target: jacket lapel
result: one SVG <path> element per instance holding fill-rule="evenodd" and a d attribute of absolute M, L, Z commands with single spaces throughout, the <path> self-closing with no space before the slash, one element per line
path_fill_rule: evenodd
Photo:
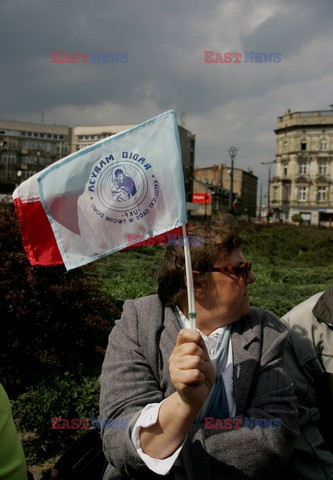
<path fill-rule="evenodd" d="M 256 371 L 259 367 L 260 351 L 258 326 L 252 329 L 248 317 L 246 316 L 233 324 L 231 339 L 232 337 L 233 360 L 233 393 L 236 406 L 236 415 L 244 412 L 246 408 L 250 394 L 255 385 L 249 384 L 249 379 L 255 378 Z"/>
<path fill-rule="evenodd" d="M 248 379 L 254 379 L 256 371 L 259 367 L 260 353 L 260 344 L 259 340 L 260 334 L 258 325 L 252 327 L 248 316 L 246 316 L 233 324 L 231 337 L 232 341 L 233 357 L 233 393 L 236 405 L 236 415 L 245 411 L 248 401 L 254 385 L 248 383 Z M 159 365 L 161 388 L 166 398 L 175 391 L 170 379 L 169 373 L 168 360 L 176 344 L 177 336 L 181 327 L 171 307 L 164 308 L 164 319 L 160 336 L 160 346 Z"/>
<path fill-rule="evenodd" d="M 171 307 L 165 307 L 164 312 L 163 324 L 161 329 L 159 347 L 160 348 L 159 355 L 159 360 L 160 382 L 161 388 L 165 396 L 166 397 L 175 391 L 170 379 L 168 361 L 173 350 L 176 344 L 176 340 L 181 327 Z"/>

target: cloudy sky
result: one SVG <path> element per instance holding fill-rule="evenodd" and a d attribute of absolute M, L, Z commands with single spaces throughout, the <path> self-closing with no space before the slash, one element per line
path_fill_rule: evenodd
<path fill-rule="evenodd" d="M 228 149 L 234 144 L 238 149 L 235 166 L 245 169 L 251 168 L 265 187 L 267 183 L 267 168 L 260 163 L 274 160 L 276 119 L 289 108 L 293 111 L 328 109 L 333 102 L 332 21 L 333 5 L 331 0 L 72 0 L 0 0 L 0 45 L 1 51 L 0 74 L 0 118 L 40 122 L 44 111 L 44 122 L 70 125 L 138 123 L 169 109 L 175 109 L 179 120 L 196 135 L 196 166 L 230 163 Z M 88 63 L 52 63 L 52 51 L 89 53 Z M 281 53 L 281 63 L 244 63 L 246 51 Z M 227 52 L 242 53 L 239 63 L 204 63 L 204 52 L 209 50 L 223 54 Z M 127 53 L 128 63 L 93 63 L 91 51 L 104 53 Z"/>

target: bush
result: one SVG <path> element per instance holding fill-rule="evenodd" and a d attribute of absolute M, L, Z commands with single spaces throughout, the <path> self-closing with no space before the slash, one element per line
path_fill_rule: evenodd
<path fill-rule="evenodd" d="M 285 265 L 293 266 L 300 265 L 325 266 L 333 262 L 333 239 L 332 230 L 310 226 L 306 227 L 291 225 L 283 225 L 275 224 L 273 225 L 251 225 L 242 228 L 242 232 L 244 239 L 244 250 L 249 257 L 253 258 L 257 258 L 261 261 L 266 260 L 272 265 L 280 266 Z"/>
<path fill-rule="evenodd" d="M 23 392 L 25 388 L 37 384 L 43 376 L 70 370 L 83 376 L 88 375 L 99 375 L 109 334 L 115 318 L 119 316 L 119 306 L 112 299 L 101 292 L 98 278 L 88 275 L 89 267 L 82 268 L 66 273 L 65 267 L 31 267 L 25 255 L 13 205 L 8 203 L 0 202 L 0 306 L 1 310 L 0 327 L 0 353 L 1 357 L 0 380 L 10 397 Z"/>
<path fill-rule="evenodd" d="M 296 222 L 301 223 L 302 221 L 302 216 L 299 214 L 293 214 L 291 220 L 293 221 L 291 222 Z"/>
<path fill-rule="evenodd" d="M 28 389 L 26 393 L 22 394 L 13 403 L 13 414 L 17 421 L 20 431 L 29 435 L 23 437 L 23 445 L 28 462 L 39 462 L 59 453 L 63 449 L 67 448 L 74 440 L 84 433 L 87 429 L 53 429 L 51 417 L 60 417 L 67 420 L 76 419 L 90 419 L 90 427 L 92 418 L 98 415 L 99 381 L 95 378 L 80 377 L 66 372 L 62 375 L 50 376 L 42 380 L 36 388 Z"/>

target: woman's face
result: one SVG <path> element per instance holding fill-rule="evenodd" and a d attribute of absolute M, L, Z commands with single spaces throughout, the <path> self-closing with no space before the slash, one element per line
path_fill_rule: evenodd
<path fill-rule="evenodd" d="M 210 315 L 216 318 L 221 318 L 224 324 L 232 323 L 238 320 L 249 312 L 250 308 L 248 292 L 248 285 L 255 282 L 256 277 L 250 270 L 245 278 L 234 273 L 229 273 L 213 272 L 209 273 L 209 278 L 205 288 L 203 302 L 205 309 L 209 311 Z M 213 267 L 223 267 L 228 266 L 237 267 L 244 263 L 245 259 L 241 249 L 236 249 L 229 257 L 223 260 L 222 256 L 218 257 L 214 262 Z"/>

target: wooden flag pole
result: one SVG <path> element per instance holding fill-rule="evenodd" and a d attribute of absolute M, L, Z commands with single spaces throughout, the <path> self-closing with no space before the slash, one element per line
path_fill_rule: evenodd
<path fill-rule="evenodd" d="M 185 258 L 186 278 L 187 283 L 188 303 L 188 317 L 190 321 L 190 328 L 194 330 L 196 329 L 196 314 L 194 292 L 193 281 L 192 266 L 190 253 L 189 242 L 189 238 L 188 238 L 185 225 L 183 225 L 182 228 L 184 240 L 184 250 Z"/>

